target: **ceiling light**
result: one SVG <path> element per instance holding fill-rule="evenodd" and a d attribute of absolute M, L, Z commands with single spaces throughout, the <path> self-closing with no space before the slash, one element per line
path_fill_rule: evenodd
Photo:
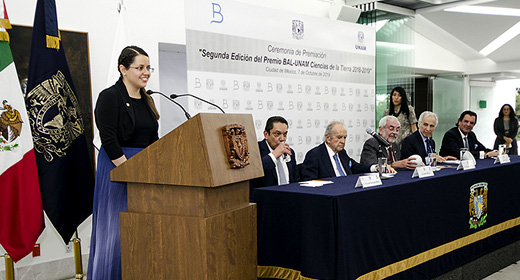
<path fill-rule="evenodd" d="M 480 53 L 486 56 L 493 52 L 512 39 L 520 34 L 520 21 L 513 26 L 505 32 L 498 37 L 493 41 L 482 49 Z"/>
<path fill-rule="evenodd" d="M 445 9 L 445 11 L 450 12 L 470 13 L 475 14 L 493 15 L 508 16 L 516 16 L 520 17 L 520 9 L 508 8 L 493 7 L 481 6 L 457 6 L 457 7 Z"/>

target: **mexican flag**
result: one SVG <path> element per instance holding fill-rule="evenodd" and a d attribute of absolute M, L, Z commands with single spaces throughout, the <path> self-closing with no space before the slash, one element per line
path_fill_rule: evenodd
<path fill-rule="evenodd" d="M 42 204 L 38 180 L 38 175 L 31 131 L 25 104 L 9 44 L 6 28 L 10 28 L 4 1 L 2 0 L 0 7 L 0 147 L 0 243 L 15 262 L 21 259 L 31 252 L 39 236 L 44 228 L 44 222 Z"/>

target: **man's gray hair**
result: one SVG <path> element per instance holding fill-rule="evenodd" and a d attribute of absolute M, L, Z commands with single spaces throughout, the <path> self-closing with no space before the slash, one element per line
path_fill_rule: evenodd
<path fill-rule="evenodd" d="M 399 125 L 400 127 L 400 124 L 399 120 L 395 116 L 391 115 L 387 115 L 380 119 L 379 123 L 379 127 L 382 128 L 386 127 L 386 125 L 389 120 L 394 121 L 396 121 Z"/>
<path fill-rule="evenodd" d="M 325 131 L 325 135 L 327 135 L 331 137 L 333 136 L 332 134 L 332 130 L 335 125 L 338 124 L 345 125 L 342 122 L 338 121 L 334 121 L 330 122 L 327 126 Z"/>
<path fill-rule="evenodd" d="M 434 117 L 435 119 L 435 127 L 437 126 L 438 122 L 438 118 L 436 114 L 430 111 L 423 111 L 420 116 L 418 122 L 419 122 L 419 126 L 422 122 L 423 118 L 428 117 Z"/>

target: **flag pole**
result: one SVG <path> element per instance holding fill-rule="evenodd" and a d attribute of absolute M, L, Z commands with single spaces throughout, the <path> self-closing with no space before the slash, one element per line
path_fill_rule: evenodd
<path fill-rule="evenodd" d="M 5 258 L 5 270 L 6 280 L 14 280 L 14 266 L 12 258 L 11 258 L 7 253 L 2 256 Z"/>
<path fill-rule="evenodd" d="M 74 234 L 73 243 L 74 249 L 75 269 L 76 274 L 75 279 L 83 279 L 83 271 L 82 262 L 81 245 L 81 241 L 77 234 L 77 229 Z"/>

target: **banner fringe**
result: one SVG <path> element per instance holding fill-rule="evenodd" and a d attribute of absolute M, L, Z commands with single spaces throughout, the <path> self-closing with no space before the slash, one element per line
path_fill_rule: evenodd
<path fill-rule="evenodd" d="M 9 19 L 7 19 L 1 18 L 0 21 L 0 28 L 9 29 L 13 28 L 12 27 L 10 23 Z"/>
<path fill-rule="evenodd" d="M 4 31 L 0 31 L 0 41 L 5 41 L 9 42 L 9 37 L 8 33 Z"/>
<path fill-rule="evenodd" d="M 52 48 L 58 50 L 59 50 L 60 46 L 60 38 L 58 37 L 47 35 L 46 34 L 47 48 Z"/>

